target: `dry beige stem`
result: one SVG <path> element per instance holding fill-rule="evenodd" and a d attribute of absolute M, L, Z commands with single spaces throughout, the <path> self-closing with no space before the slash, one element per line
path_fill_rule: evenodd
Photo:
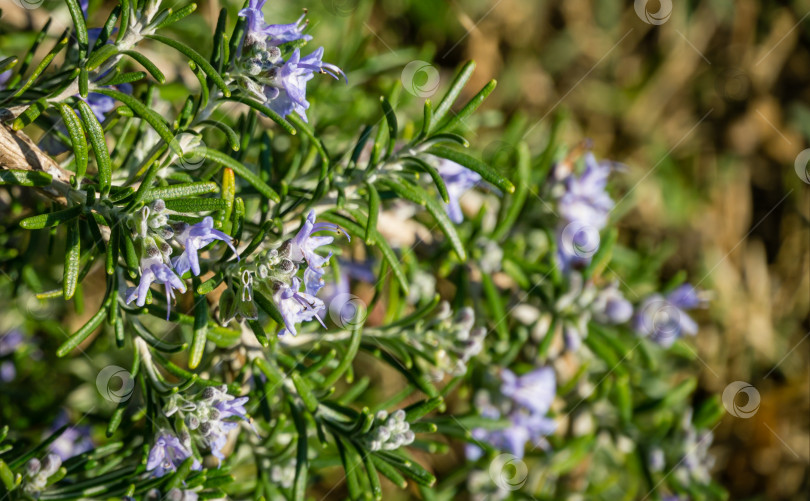
<path fill-rule="evenodd" d="M 72 173 L 62 168 L 49 156 L 45 153 L 22 131 L 14 131 L 6 124 L 0 124 L 0 169 L 10 169 L 40 171 L 50 174 L 53 180 L 51 185 L 37 188 L 45 195 L 62 204 L 66 205 L 66 195 L 71 191 L 70 180 Z"/>

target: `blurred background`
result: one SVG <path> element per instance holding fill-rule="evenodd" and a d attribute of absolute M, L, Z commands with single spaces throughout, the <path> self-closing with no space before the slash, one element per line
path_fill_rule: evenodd
<path fill-rule="evenodd" d="M 588 137 L 598 155 L 624 163 L 627 169 L 617 177 L 621 236 L 628 246 L 666 254 L 665 274 L 687 269 L 691 283 L 712 293 L 712 304 L 701 316 L 701 330 L 696 339 L 702 393 L 720 394 L 730 382 L 741 380 L 752 384 L 761 394 L 760 408 L 752 418 L 742 419 L 727 415 L 715 432 L 716 477 L 730 490 L 731 499 L 807 499 L 810 452 L 810 319 L 810 186 L 806 172 L 807 155 L 797 173 L 796 159 L 810 144 L 810 2 L 733 1 L 639 2 L 569 0 L 565 2 L 507 0 L 425 1 L 385 0 L 374 5 L 370 21 L 364 26 L 378 52 L 400 45 L 435 45 L 434 62 L 445 76 L 463 60 L 474 59 L 479 63 L 471 93 L 494 77 L 499 83 L 486 108 L 527 115 L 530 144 L 539 149 L 554 116 L 567 116 L 561 139 L 573 145 Z"/>
<path fill-rule="evenodd" d="M 685 269 L 692 284 L 711 293 L 711 306 L 700 314 L 701 330 L 695 341 L 702 394 L 721 394 L 729 383 L 742 380 L 754 386 L 762 397 L 758 411 L 748 420 L 727 415 L 715 431 L 716 476 L 730 491 L 731 499 L 807 499 L 810 452 L 810 221 L 810 183 L 806 173 L 810 132 L 810 2 L 738 0 L 676 2 L 479 0 L 447 1 L 385 0 L 377 2 L 328 0 L 305 3 L 328 52 L 339 58 L 346 30 L 363 32 L 368 54 L 383 57 L 404 47 L 427 47 L 418 57 L 436 67 L 445 85 L 458 65 L 471 58 L 478 63 L 468 97 L 493 77 L 500 82 L 480 118 L 484 132 L 467 135 L 482 154 L 501 147 L 486 140 L 486 126 L 503 123 L 506 115 L 525 115 L 530 146 L 540 151 L 555 117 L 565 117 L 561 141 L 572 146 L 588 138 L 598 156 L 625 163 L 625 172 L 616 176 L 619 226 L 626 246 L 666 256 L 664 278 Z M 351 71 L 353 61 L 337 60 Z M 329 47 L 329 32 L 337 45 Z"/>
<path fill-rule="evenodd" d="M 308 0 L 270 1 L 264 10 L 270 22 L 291 22 L 305 7 L 329 60 L 347 70 L 351 85 L 338 94 L 336 105 L 367 106 L 369 117 L 376 113 L 376 104 L 353 102 L 352 86 L 366 84 L 362 72 L 351 73 L 360 52 L 397 80 L 408 60 L 424 60 L 437 70 L 442 89 L 458 65 L 471 58 L 479 63 L 465 100 L 493 77 L 500 82 L 478 119 L 479 132 L 467 134 L 473 146 L 485 155 L 503 146 L 487 140 L 487 130 L 497 129 L 512 115 L 525 117 L 528 141 L 535 152 L 543 148 L 552 120 L 565 118 L 560 140 L 573 146 L 588 138 L 598 156 L 619 161 L 627 167 L 616 177 L 618 209 L 614 211 L 626 246 L 665 257 L 664 278 L 685 269 L 692 284 L 711 293 L 711 306 L 698 316 L 702 328 L 694 343 L 700 374 L 700 394 L 720 395 L 728 384 L 739 380 L 753 385 L 762 397 L 757 412 L 747 419 L 726 415 L 714 434 L 715 477 L 730 490 L 731 499 L 807 499 L 810 455 L 810 177 L 807 172 L 810 131 L 810 1 L 718 0 L 671 2 L 507 0 Z M 187 35 L 210 33 L 194 22 L 214 24 L 221 3 L 200 0 L 199 15 L 189 19 Z M 47 11 L 4 11 L 4 22 L 13 26 L 41 26 Z M 180 66 L 167 57 L 164 71 L 170 79 Z M 109 10 L 97 0 L 99 20 Z M 1 52 L 20 52 L 8 42 Z M 328 108 L 317 122 L 329 124 Z M 175 92 L 187 92 L 186 85 L 178 82 Z M 227 2 L 234 15 L 238 2 Z M 179 79 L 194 86 L 194 77 Z"/>

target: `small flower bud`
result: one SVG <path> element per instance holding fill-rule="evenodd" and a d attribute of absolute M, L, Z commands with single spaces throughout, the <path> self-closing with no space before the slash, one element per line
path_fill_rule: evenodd
<path fill-rule="evenodd" d="M 36 475 L 41 469 L 41 464 L 39 460 L 35 458 L 33 458 L 26 463 L 26 473 L 30 476 Z"/>
<path fill-rule="evenodd" d="M 62 460 L 58 455 L 54 454 L 48 454 L 43 460 L 41 464 L 42 469 L 40 473 L 46 477 L 52 476 L 60 468 L 62 464 Z"/>
<path fill-rule="evenodd" d="M 295 269 L 295 265 L 291 260 L 287 259 L 282 259 L 280 263 L 279 264 L 279 269 L 286 274 L 292 273 Z"/>
<path fill-rule="evenodd" d="M 281 245 L 277 250 L 278 250 L 278 255 L 282 257 L 288 258 L 290 256 L 292 243 L 291 240 L 285 240 Z"/>

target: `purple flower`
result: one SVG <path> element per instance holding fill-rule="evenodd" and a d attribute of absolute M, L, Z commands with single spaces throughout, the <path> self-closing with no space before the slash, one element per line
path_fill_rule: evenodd
<path fill-rule="evenodd" d="M 80 7 L 83 13 L 85 18 L 87 18 L 89 4 L 89 0 L 79 0 Z"/>
<path fill-rule="evenodd" d="M 502 384 L 501 393 L 532 413 L 543 415 L 547 413 L 555 396 L 556 381 L 553 369 L 549 367 L 542 367 L 517 377 L 513 372 L 504 368 L 501 373 Z"/>
<path fill-rule="evenodd" d="M 156 246 L 149 246 L 146 251 L 140 262 L 141 274 L 141 279 L 137 288 L 131 288 L 127 291 L 126 302 L 128 304 L 135 300 L 137 305 L 140 307 L 144 306 L 149 288 L 153 282 L 164 285 L 168 302 L 167 307 L 167 321 L 170 315 L 171 303 L 174 299 L 174 289 L 180 290 L 181 294 L 186 291 L 186 287 L 184 283 L 166 263 L 167 260 Z"/>
<path fill-rule="evenodd" d="M 89 426 L 77 426 L 70 426 L 50 445 L 49 450 L 59 456 L 63 461 L 92 449 L 94 445 L 91 439 Z M 69 419 L 66 412 L 62 410 L 52 425 L 49 435 L 65 425 L 69 424 Z"/>
<path fill-rule="evenodd" d="M 567 177 L 563 182 L 565 190 L 558 202 L 559 215 L 568 222 L 580 222 L 601 230 L 607 222 L 607 216 L 615 205 L 606 190 L 608 176 L 612 169 L 612 164 L 608 162 L 597 162 L 593 154 L 589 152 L 584 155 L 585 169 L 579 177 L 572 174 Z"/>
<path fill-rule="evenodd" d="M 0 335 L 0 357 L 12 355 L 24 341 L 24 337 L 21 332 L 15 329 L 10 331 L 4 335 Z M 17 373 L 15 364 L 13 360 L 0 361 L 0 382 L 10 382 L 15 378 Z"/>
<path fill-rule="evenodd" d="M 274 294 L 273 298 L 279 310 L 284 321 L 285 327 L 277 334 L 281 336 L 288 332 L 295 336 L 297 333 L 295 326 L 302 322 L 316 319 L 320 322 L 319 312 L 325 308 L 323 301 L 313 295 L 299 292 L 301 283 L 299 277 L 293 277 L 291 286 L 281 285 Z"/>
<path fill-rule="evenodd" d="M 225 456 L 223 450 L 227 444 L 229 432 L 237 427 L 238 423 L 218 420 L 211 420 L 200 425 L 199 431 L 202 435 L 204 444 L 210 449 L 212 454 L 220 460 L 220 462 L 224 460 Z"/>
<path fill-rule="evenodd" d="M 322 61 L 323 53 L 322 47 L 302 58 L 299 49 L 295 49 L 292 55 L 277 72 L 272 85 L 265 87 L 265 96 L 269 107 L 284 117 L 293 112 L 298 113 L 304 121 L 307 121 L 306 111 L 309 107 L 309 103 L 306 99 L 306 83 L 313 78 L 315 72 L 328 74 L 337 79 L 343 72 L 336 66 Z"/>
<path fill-rule="evenodd" d="M 500 393 L 511 400 L 511 408 L 506 415 L 510 422 L 510 426 L 504 429 L 492 430 L 477 428 L 472 431 L 473 438 L 480 441 L 485 441 L 500 450 L 506 451 L 518 457 L 522 457 L 527 443 L 531 443 L 536 446 L 546 448 L 547 444 L 545 437 L 557 430 L 553 419 L 546 417 L 556 393 L 556 379 L 553 369 L 544 366 L 521 376 L 517 376 L 506 368 L 501 371 L 502 384 Z M 501 417 L 501 410 L 485 402 L 480 412 L 483 417 L 497 419 Z M 469 459 L 476 460 L 483 454 L 480 448 L 473 444 L 468 444 L 466 453 Z"/>
<path fill-rule="evenodd" d="M 1 90 L 5 89 L 6 85 L 6 84 L 11 77 L 12 74 L 12 70 L 7 70 L 0 73 L 0 90 Z"/>
<path fill-rule="evenodd" d="M 499 450 L 508 452 L 519 458 L 523 457 L 526 444 L 530 443 L 538 447 L 547 448 L 548 444 L 545 438 L 556 430 L 556 423 L 551 419 L 539 414 L 535 414 L 521 410 L 517 410 L 509 414 L 510 426 L 506 428 L 497 430 L 489 430 L 482 428 L 476 428 L 472 430 L 472 437 L 478 441 L 486 442 Z M 465 449 L 468 459 L 476 460 L 482 456 L 482 449 L 477 445 L 468 443 Z"/>
<path fill-rule="evenodd" d="M 162 477 L 165 473 L 174 471 L 188 458 L 192 456 L 190 448 L 182 444 L 180 440 L 175 436 L 166 432 L 160 432 L 156 438 L 155 443 L 149 453 L 146 468 L 147 471 L 152 471 L 156 477 Z M 194 459 L 192 467 L 193 470 L 201 470 L 202 466 L 198 460 Z"/>
<path fill-rule="evenodd" d="M 555 169 L 563 173 L 563 177 L 556 190 L 562 191 L 557 196 L 557 207 L 561 220 L 557 230 L 557 239 L 558 245 L 557 258 L 561 269 L 566 272 L 572 269 L 586 266 L 600 245 L 599 232 L 607 225 L 608 215 L 615 205 L 606 190 L 608 176 L 613 168 L 613 164 L 609 162 L 598 162 L 590 151 L 584 155 L 585 168 L 579 176 L 571 172 L 566 172 L 559 168 Z"/>
<path fill-rule="evenodd" d="M 262 40 L 266 43 L 273 45 L 278 45 L 283 43 L 302 39 L 308 41 L 312 39 L 311 36 L 302 34 L 308 23 L 304 21 L 306 14 L 302 15 L 295 23 L 274 25 L 267 25 L 264 20 L 264 16 L 262 9 L 267 0 L 250 0 L 247 7 L 239 11 L 239 16 L 247 18 L 247 28 L 246 37 L 250 37 L 254 40 Z"/>
<path fill-rule="evenodd" d="M 99 122 L 103 122 L 105 120 L 106 114 L 115 108 L 115 101 L 112 97 L 98 93 L 89 93 L 87 97 L 84 101 L 88 104 L 90 108 Z"/>
<path fill-rule="evenodd" d="M 314 267 L 307 267 L 304 273 L 304 284 L 306 293 L 314 296 L 326 285 L 323 276 L 325 274 L 325 270 L 321 267 L 316 268 Z"/>
<path fill-rule="evenodd" d="M 225 420 L 234 417 L 248 421 L 247 413 L 244 404 L 248 401 L 248 397 L 235 397 L 227 393 L 227 386 L 217 387 L 207 387 L 203 392 L 197 407 L 203 421 L 199 426 L 199 429 L 205 444 L 220 461 L 225 460 L 223 450 L 227 443 L 229 433 L 238 427 L 238 423 Z"/>
<path fill-rule="evenodd" d="M 687 283 L 679 287 L 664 297 L 659 294 L 654 294 L 644 300 L 637 311 L 633 324 L 638 335 L 650 338 L 657 343 L 665 347 L 669 347 L 678 339 L 686 335 L 695 335 L 698 330 L 698 324 L 684 311 L 701 306 L 703 302 L 694 288 Z"/>
<path fill-rule="evenodd" d="M 341 232 L 340 227 L 336 224 L 321 222 L 317 224 L 315 211 L 311 210 L 304 224 L 297 234 L 290 240 L 289 257 L 293 262 L 307 261 L 308 267 L 304 274 L 304 280 L 306 293 L 314 296 L 325 285 L 322 277 L 325 272 L 323 268 L 331 257 L 331 252 L 326 256 L 321 256 L 315 252 L 318 248 L 333 242 L 334 236 L 313 236 L 314 232 L 329 231 L 337 233 Z"/>
<path fill-rule="evenodd" d="M 593 303 L 593 308 L 596 319 L 602 323 L 617 324 L 622 324 L 630 320 L 633 314 L 633 307 L 631 303 L 625 299 L 615 283 L 613 283 L 598 293 Z"/>
<path fill-rule="evenodd" d="M 204 218 L 202 222 L 192 225 L 182 223 L 176 228 L 174 238 L 184 246 L 184 252 L 179 256 L 172 259 L 172 264 L 178 276 L 182 277 L 190 269 L 195 276 L 199 276 L 200 270 L 198 255 L 198 251 L 216 240 L 224 241 L 233 251 L 236 255 L 237 251 L 232 244 L 233 238 L 223 232 L 213 228 L 213 218 L 209 216 Z"/>
<path fill-rule="evenodd" d="M 463 221 L 463 214 L 460 205 L 460 198 L 470 189 L 477 185 L 481 182 L 481 176 L 475 172 L 449 160 L 438 158 L 435 163 L 436 167 L 446 186 L 448 194 L 449 202 L 444 206 L 449 217 L 454 223 L 459 224 Z"/>
<path fill-rule="evenodd" d="M 0 356 L 6 356 L 14 353 L 17 349 L 24 341 L 24 336 L 19 330 L 13 329 L 0 337 Z"/>

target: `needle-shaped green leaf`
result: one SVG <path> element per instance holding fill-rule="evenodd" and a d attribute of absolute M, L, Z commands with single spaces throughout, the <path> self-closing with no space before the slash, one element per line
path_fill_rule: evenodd
<path fill-rule="evenodd" d="M 82 59 L 87 55 L 89 39 L 84 13 L 82 10 L 78 0 L 65 0 L 72 19 L 74 28 L 79 45 L 79 58 Z"/>
<path fill-rule="evenodd" d="M 196 369 L 199 365 L 202 359 L 205 349 L 207 339 L 208 325 L 208 303 L 205 296 L 194 293 L 194 315 L 193 336 L 190 349 L 188 365 L 190 369 Z"/>
<path fill-rule="evenodd" d="M 199 154 L 208 159 L 222 166 L 232 169 L 234 173 L 245 180 L 264 196 L 269 199 L 275 202 L 279 202 L 280 198 L 277 193 L 252 171 L 240 162 L 233 158 L 219 151 L 204 147 L 198 147 L 190 151 L 189 154 Z M 208 174 L 213 175 L 214 171 Z"/>
<path fill-rule="evenodd" d="M 228 205 L 226 201 L 220 198 L 182 198 L 178 199 L 165 200 L 167 209 L 178 212 L 186 213 L 193 212 L 208 212 L 226 209 Z"/>
<path fill-rule="evenodd" d="M 446 123 L 437 129 L 435 133 L 449 132 L 461 126 L 467 118 L 469 118 L 480 106 L 483 102 L 491 93 L 495 88 L 497 84 L 497 80 L 491 80 L 456 114 L 451 117 Z"/>
<path fill-rule="evenodd" d="M 183 152 L 178 141 L 162 117 L 152 110 L 148 108 L 140 101 L 132 96 L 116 90 L 108 88 L 99 88 L 94 91 L 110 96 L 126 105 L 139 117 L 146 121 L 170 147 L 178 155 L 183 155 Z"/>
<path fill-rule="evenodd" d="M 32 216 L 24 219 L 20 222 L 20 226 L 26 229 L 31 230 L 57 226 L 63 222 L 70 220 L 79 216 L 82 211 L 82 206 L 78 205 L 58 211 Z"/>
<path fill-rule="evenodd" d="M 177 50 L 185 55 L 192 61 L 197 64 L 223 93 L 226 97 L 230 97 L 231 93 L 226 83 L 209 62 L 193 49 L 181 42 L 159 35 L 147 35 L 147 37 L 169 46 Z"/>
<path fill-rule="evenodd" d="M 442 199 L 445 203 L 449 203 L 449 195 L 444 181 L 437 169 L 424 160 L 418 157 L 408 156 L 401 158 L 404 162 L 412 164 L 421 170 L 429 174 L 435 185 Z"/>
<path fill-rule="evenodd" d="M 439 105 L 433 113 L 430 126 L 427 130 L 433 130 L 437 124 L 441 122 L 444 117 L 450 110 L 452 106 L 469 80 L 476 66 L 474 61 L 468 61 L 458 73 L 452 83 Z"/>
<path fill-rule="evenodd" d="M 19 97 L 34 84 L 39 77 L 48 67 L 55 57 L 67 44 L 69 40 L 68 33 L 69 29 L 66 29 L 51 50 L 41 61 L 35 68 L 25 83 L 13 94 L 8 99 L 13 99 Z"/>
<path fill-rule="evenodd" d="M 162 21 L 155 26 L 155 29 L 160 29 L 170 25 L 184 18 L 195 11 L 197 7 L 197 3 L 191 3 L 174 12 L 169 9 L 169 15 Z"/>
<path fill-rule="evenodd" d="M 96 314 L 92 317 L 78 330 L 63 343 L 59 347 L 56 352 L 58 357 L 64 357 L 86 340 L 95 329 L 101 325 L 107 314 L 107 308 L 104 304 Z"/>
<path fill-rule="evenodd" d="M 85 137 L 84 129 L 79 118 L 71 107 L 64 103 L 60 103 L 59 108 L 65 127 L 68 131 L 72 143 L 74 154 L 74 160 L 76 167 L 76 175 L 78 184 L 85 175 L 87 168 L 89 155 L 87 143 Z"/>
<path fill-rule="evenodd" d="M 78 219 L 73 219 L 68 225 L 64 264 L 63 279 L 63 291 L 64 297 L 67 301 L 72 298 L 76 290 L 80 268 L 80 236 L 78 223 Z"/>
<path fill-rule="evenodd" d="M 118 48 L 112 44 L 105 44 L 98 49 L 93 51 L 87 61 L 86 67 L 89 71 L 93 71 L 108 59 L 118 53 Z"/>
<path fill-rule="evenodd" d="M 444 208 L 429 194 L 425 192 L 422 188 L 402 180 L 385 178 L 376 181 L 382 186 L 384 186 L 406 199 L 426 207 L 436 221 L 442 231 L 448 238 L 455 252 L 462 261 L 466 259 L 466 252 L 459 236 L 453 223 L 449 218 Z"/>
<path fill-rule="evenodd" d="M 109 191 L 111 186 L 111 178 L 112 172 L 111 161 L 105 138 L 104 132 L 101 125 L 89 105 L 83 100 L 78 100 L 78 106 L 89 141 L 92 146 L 95 156 L 98 169 L 99 184 L 102 195 L 106 195 Z"/>
<path fill-rule="evenodd" d="M 483 179 L 508 193 L 513 193 L 515 189 L 514 185 L 507 179 L 487 164 L 471 156 L 454 149 L 445 146 L 435 145 L 428 150 L 428 153 L 453 161 L 479 174 Z"/>
<path fill-rule="evenodd" d="M 48 186 L 52 181 L 52 176 L 46 172 L 18 169 L 9 169 L 7 170 L 0 170 L 0 185 L 14 185 L 34 187 L 37 186 Z"/>
<path fill-rule="evenodd" d="M 378 193 L 372 183 L 366 182 L 365 185 L 367 191 L 368 205 L 368 219 L 366 229 L 365 238 L 366 244 L 370 245 L 374 243 L 374 237 L 377 231 L 377 221 L 380 208 L 380 198 Z"/>
<path fill-rule="evenodd" d="M 294 135 L 297 133 L 296 129 L 290 122 L 268 107 L 248 97 L 240 95 L 230 96 L 229 100 L 247 105 L 248 106 L 263 114 L 278 124 L 289 134 Z M 291 118 L 294 115 L 290 115 Z"/>
<path fill-rule="evenodd" d="M 133 51 L 123 51 L 122 53 L 128 56 L 143 66 L 152 76 L 156 80 L 160 83 L 165 83 L 165 77 L 163 73 L 159 70 L 157 66 L 153 63 L 145 56 L 140 53 Z"/>
<path fill-rule="evenodd" d="M 192 182 L 156 188 L 149 191 L 142 201 L 147 203 L 159 199 L 166 201 L 176 199 L 217 192 L 219 188 L 215 182 Z"/>

